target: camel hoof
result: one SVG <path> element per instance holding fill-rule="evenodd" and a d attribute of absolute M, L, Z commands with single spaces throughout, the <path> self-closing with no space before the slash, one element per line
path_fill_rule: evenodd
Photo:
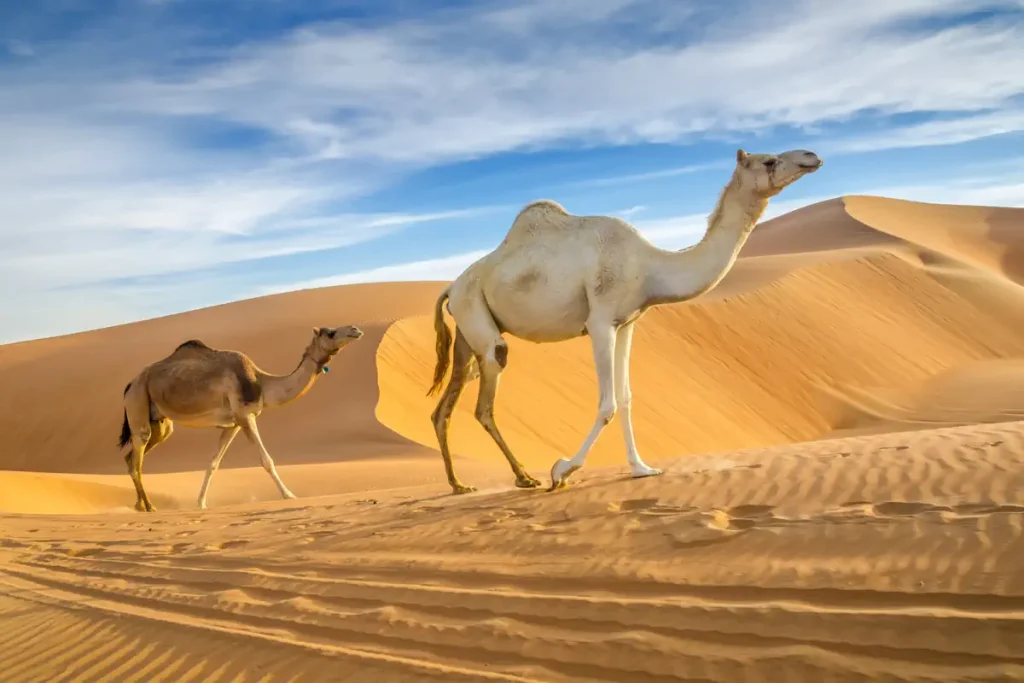
<path fill-rule="evenodd" d="M 292 499 L 297 499 L 297 496 L 289 491 L 284 494 L 283 493 L 283 498 L 291 500 Z"/>
<path fill-rule="evenodd" d="M 518 477 L 515 484 L 517 488 L 528 489 L 536 488 L 540 486 L 541 482 L 535 478 L 525 473 L 522 477 Z"/>
<path fill-rule="evenodd" d="M 562 458 L 555 462 L 551 470 L 551 475 L 552 483 L 548 491 L 552 491 L 563 488 L 567 485 L 569 477 L 580 468 L 580 466 L 572 465 L 570 460 Z"/>
<path fill-rule="evenodd" d="M 461 483 L 457 483 L 452 485 L 453 495 L 459 495 L 468 493 L 476 491 L 476 487 L 469 485 L 465 485 Z"/>
<path fill-rule="evenodd" d="M 648 466 L 644 464 L 631 467 L 631 476 L 634 478 L 640 478 L 660 475 L 664 472 L 660 469 Z"/>

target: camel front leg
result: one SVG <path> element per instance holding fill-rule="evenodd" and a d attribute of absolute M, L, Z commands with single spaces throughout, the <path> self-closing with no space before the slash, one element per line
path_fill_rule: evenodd
<path fill-rule="evenodd" d="M 246 421 L 242 427 L 250 441 L 260 449 L 261 455 L 261 463 L 279 489 L 281 496 L 286 499 L 294 499 L 296 497 L 285 485 L 277 473 L 273 460 L 264 445 L 261 438 L 256 424 L 256 420 L 253 414 L 246 415 Z"/>
<path fill-rule="evenodd" d="M 221 430 L 218 452 L 210 464 L 204 477 L 198 497 L 198 507 L 205 510 L 207 506 L 206 502 L 208 490 L 214 473 L 218 468 L 227 450 L 240 429 L 237 425 L 232 427 Z"/>
<path fill-rule="evenodd" d="M 591 341 L 599 388 L 599 404 L 597 417 L 592 428 L 575 456 L 571 459 L 562 458 L 556 461 L 551 470 L 552 483 L 549 491 L 564 487 L 570 475 L 584 466 L 586 458 L 594 443 L 604 428 L 614 417 L 616 410 L 614 387 L 614 355 L 616 343 L 616 330 L 611 324 L 587 324 L 588 331 Z"/>
<path fill-rule="evenodd" d="M 631 394 L 629 370 L 632 337 L 634 329 L 634 323 L 630 323 L 619 328 L 616 336 L 614 380 L 616 401 L 619 413 L 627 454 L 627 458 L 633 477 L 643 477 L 661 474 L 661 470 L 647 465 L 639 455 L 636 447 L 631 419 Z"/>

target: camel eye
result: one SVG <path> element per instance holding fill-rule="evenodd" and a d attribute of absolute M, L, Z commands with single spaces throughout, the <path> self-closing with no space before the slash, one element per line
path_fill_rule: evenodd
<path fill-rule="evenodd" d="M 775 167 L 777 163 L 777 159 L 768 159 L 763 162 L 765 168 L 770 171 Z"/>

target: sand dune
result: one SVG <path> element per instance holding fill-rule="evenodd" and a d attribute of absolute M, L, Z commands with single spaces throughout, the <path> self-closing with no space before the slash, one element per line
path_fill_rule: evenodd
<path fill-rule="evenodd" d="M 443 283 L 389 283 L 290 293 L 55 339 L 0 346 L 0 649 L 5 681 L 794 681 L 1024 681 L 1024 275 L 1024 210 L 928 205 L 869 197 L 844 197 L 788 214 L 758 227 L 727 280 L 700 304 L 651 310 L 638 327 L 632 367 L 636 437 L 647 460 L 666 468 L 663 478 L 626 479 L 619 427 L 611 424 L 571 488 L 554 493 L 515 490 L 505 461 L 473 419 L 474 385 L 453 418 L 453 444 L 461 477 L 480 488 L 468 496 L 450 497 L 428 417 L 434 403 L 424 395 L 434 359 L 430 308 Z M 193 509 L 198 488 L 217 441 L 212 431 L 180 429 L 146 461 L 146 484 L 160 513 L 133 512 L 134 492 L 117 447 L 123 386 L 139 368 L 189 338 L 245 351 L 266 371 L 287 372 L 295 365 L 314 325 L 360 324 L 367 336 L 344 351 L 309 395 L 260 418 L 262 435 L 298 501 L 281 501 L 251 446 L 239 439 L 214 480 L 207 512 Z M 543 479 L 553 459 L 575 450 L 594 416 L 596 390 L 587 339 L 540 347 L 513 339 L 498 401 L 498 421 L 513 450 Z"/>
<path fill-rule="evenodd" d="M 1023 424 L 1012 424 L 852 439 L 675 460 L 662 479 L 623 481 L 615 472 L 594 470 L 572 490 L 552 494 L 512 491 L 503 472 L 477 479 L 482 491 L 463 497 L 437 495 L 437 485 L 386 491 L 197 511 L 6 519 L 0 604 L 6 612 L 0 650 L 8 653 L 5 680 L 378 680 L 629 681 L 689 680 L 856 681 L 1007 681 L 1024 677 L 1024 575 L 1021 571 L 1024 474 Z"/>
<path fill-rule="evenodd" d="M 968 239 L 931 237 L 931 229 L 953 233 L 957 220 L 963 220 L 977 241 L 983 231 L 974 225 L 994 210 L 951 206 L 944 224 L 932 218 L 932 206 L 875 198 L 845 198 L 812 206 L 765 223 L 756 230 L 733 272 L 700 304 L 657 308 L 644 316 L 635 334 L 632 376 L 636 438 L 647 459 L 816 439 L 846 427 L 866 394 L 913 393 L 935 375 L 979 360 L 1024 357 L 1024 291 L 996 270 L 997 258 L 981 259 L 985 248 L 956 247 Z M 575 450 L 593 420 L 597 396 L 588 339 L 543 346 L 510 339 L 510 368 L 504 373 L 497 403 L 500 428 L 526 465 L 547 470 L 554 459 Z M 379 353 L 381 398 L 376 413 L 384 425 L 429 448 L 437 444 L 427 416 L 435 399 L 424 396 L 433 367 L 433 327 L 429 314 L 404 319 L 387 329 Z M 501 454 L 473 419 L 475 387 L 470 389 L 453 417 L 452 448 L 457 454 L 501 460 Z M 983 382 L 991 414 L 1013 419 L 1024 417 L 1024 401 L 1012 376 L 988 373 Z M 615 424 L 595 445 L 590 463 L 623 463 L 622 443 Z M 874 223 L 856 221 L 849 206 L 865 213 Z M 1024 225 L 1024 210 L 1003 210 L 999 215 L 1013 215 Z M 946 268 L 936 275 L 933 267 L 941 259 Z M 946 249 L 943 253 L 930 251 L 924 244 Z M 885 219 L 890 208 L 900 221 Z"/>

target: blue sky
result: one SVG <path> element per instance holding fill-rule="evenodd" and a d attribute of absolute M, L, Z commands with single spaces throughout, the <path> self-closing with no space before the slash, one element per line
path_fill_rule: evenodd
<path fill-rule="evenodd" d="M 753 153 L 806 147 L 824 156 L 827 165 L 775 199 L 770 216 L 839 194 L 868 193 L 927 201 L 1024 206 L 1024 0 L 860 0 L 853 4 L 814 0 L 541 0 L 454 2 L 415 0 L 99 0 L 38 0 L 0 5 L 0 343 L 63 334 L 291 289 L 375 280 L 448 279 L 500 241 L 519 207 L 535 198 L 554 198 L 574 213 L 624 215 L 658 245 L 678 249 L 697 240 L 739 146 Z"/>

